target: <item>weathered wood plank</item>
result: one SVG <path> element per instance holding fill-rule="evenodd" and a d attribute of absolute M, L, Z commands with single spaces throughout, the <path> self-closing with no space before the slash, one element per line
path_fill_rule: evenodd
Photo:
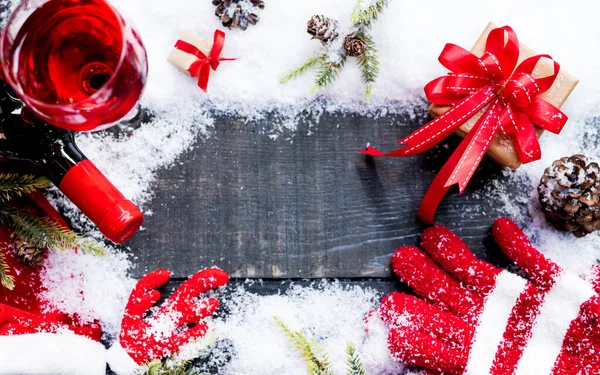
<path fill-rule="evenodd" d="M 136 277 L 156 267 L 170 268 L 176 276 L 183 277 L 209 265 L 221 266 L 235 277 L 295 278 L 346 277 L 385 277 L 389 275 L 388 261 L 395 248 L 407 244 L 416 244 L 424 224 L 416 218 L 419 203 L 429 184 L 460 139 L 453 135 L 447 147 L 439 147 L 422 155 L 408 158 L 372 159 L 355 152 L 369 142 L 386 149 L 394 148 L 396 140 L 428 120 L 424 107 L 414 120 L 407 115 L 392 115 L 377 119 L 362 116 L 324 115 L 314 127 L 302 122 L 294 134 L 285 134 L 272 141 L 263 130 L 273 128 L 270 120 L 245 122 L 241 119 L 219 117 L 212 135 L 206 139 L 199 139 L 196 147 L 183 155 L 177 165 L 162 171 L 152 188 L 156 195 L 150 206 L 154 214 L 146 218 L 145 229 L 128 244 L 137 258 Z M 478 253 L 485 258 L 483 243 L 493 219 L 498 216 L 498 203 L 487 200 L 483 185 L 492 178 L 504 180 L 500 168 L 486 159 L 463 196 L 452 192 L 439 208 L 438 221 L 452 228 Z"/>

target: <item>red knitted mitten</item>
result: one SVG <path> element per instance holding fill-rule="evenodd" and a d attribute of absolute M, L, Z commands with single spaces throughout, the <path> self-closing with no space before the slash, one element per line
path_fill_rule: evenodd
<path fill-rule="evenodd" d="M 447 228 L 437 226 L 427 229 L 422 236 L 425 253 L 414 247 L 404 247 L 397 250 L 392 260 L 393 269 L 400 279 L 411 287 L 423 299 L 396 292 L 385 297 L 379 309 L 380 314 L 390 327 L 388 342 L 391 351 L 396 358 L 407 363 L 429 369 L 431 374 L 467 375 L 535 375 L 600 374 L 600 341 L 597 333 L 600 314 L 600 300 L 594 288 L 600 284 L 596 271 L 591 282 L 565 271 L 534 248 L 527 237 L 514 222 L 507 219 L 497 219 L 493 226 L 493 235 L 503 252 L 523 270 L 527 279 L 497 268 L 475 257 L 462 240 Z"/>
<path fill-rule="evenodd" d="M 160 293 L 155 289 L 167 283 L 171 273 L 164 270 L 155 271 L 147 275 L 139 281 L 132 292 L 125 310 L 118 341 L 108 350 L 108 363 L 112 370 L 119 375 L 131 375 L 141 366 L 153 360 L 167 357 L 175 353 L 184 345 L 204 335 L 208 327 L 204 319 L 216 311 L 219 305 L 218 300 L 212 298 L 198 300 L 199 295 L 211 289 L 222 286 L 228 282 L 229 278 L 228 274 L 220 269 L 213 268 L 198 272 L 181 285 L 163 305 L 147 319 L 146 315 L 160 298 Z"/>

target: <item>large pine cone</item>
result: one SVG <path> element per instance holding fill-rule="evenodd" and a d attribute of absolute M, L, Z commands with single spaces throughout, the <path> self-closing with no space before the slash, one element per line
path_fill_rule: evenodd
<path fill-rule="evenodd" d="M 263 0 L 212 0 L 213 5 L 217 6 L 215 14 L 221 21 L 224 26 L 232 29 L 237 27 L 245 31 L 250 24 L 255 25 L 259 22 L 259 17 L 256 13 L 257 9 L 264 9 L 265 4 Z"/>
<path fill-rule="evenodd" d="M 583 155 L 578 154 L 570 157 L 564 157 L 556 161 L 545 171 L 538 188 L 540 202 L 547 219 L 556 229 L 571 232 L 578 237 L 582 237 L 600 228 L 600 166 L 594 162 L 588 164 L 587 158 Z"/>
<path fill-rule="evenodd" d="M 339 34 L 337 30 L 338 28 L 338 23 L 336 20 L 326 17 L 323 15 L 315 15 L 308 21 L 307 26 L 307 32 L 315 39 L 320 40 L 323 44 L 327 45 L 337 38 Z"/>
<path fill-rule="evenodd" d="M 26 241 L 23 237 L 14 234 L 10 237 L 13 239 L 15 248 L 16 256 L 19 261 L 28 266 L 33 267 L 38 266 L 42 264 L 45 258 L 46 250 L 45 248 L 39 248 L 33 245 Z"/>
<path fill-rule="evenodd" d="M 345 54 L 349 57 L 360 57 L 366 52 L 367 48 L 367 44 L 364 38 L 354 33 L 351 33 L 345 37 L 343 45 Z"/>

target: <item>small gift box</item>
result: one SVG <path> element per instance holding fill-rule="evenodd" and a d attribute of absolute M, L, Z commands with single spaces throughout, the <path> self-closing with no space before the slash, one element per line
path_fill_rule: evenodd
<path fill-rule="evenodd" d="M 496 134 L 486 154 L 499 164 L 516 170 L 521 164 L 510 135 Z M 549 90 L 539 95 L 540 98 L 544 99 L 559 109 L 564 103 L 578 83 L 578 79 L 562 69 L 561 69 L 553 84 Z M 485 52 L 486 43 L 489 33 L 498 26 L 490 22 L 473 47 L 470 51 L 475 55 L 481 57 Z M 483 109 L 473 116 L 458 129 L 455 132 L 464 138 L 473 127 L 483 113 Z M 537 67 L 536 75 L 541 76 L 551 75 L 553 71 L 553 65 L 551 61 L 547 60 L 540 60 Z M 527 58 L 536 55 L 534 51 L 523 43 L 519 43 L 519 54 L 518 65 Z M 429 110 L 430 114 L 435 117 L 439 116 L 449 110 L 451 106 L 436 105 L 432 104 Z M 536 126 L 534 127 L 538 138 L 541 136 L 544 130 Z"/>
<path fill-rule="evenodd" d="M 180 36 L 168 58 L 169 62 L 182 71 L 193 77 L 198 77 L 198 85 L 203 91 L 207 92 L 207 86 L 211 71 L 215 71 L 219 65 L 221 61 L 226 61 L 235 60 L 232 58 L 224 58 L 222 54 L 225 38 L 225 33 L 217 29 L 214 34 L 214 38 L 213 43 L 207 40 L 201 38 L 192 32 L 188 31 L 184 31 Z"/>

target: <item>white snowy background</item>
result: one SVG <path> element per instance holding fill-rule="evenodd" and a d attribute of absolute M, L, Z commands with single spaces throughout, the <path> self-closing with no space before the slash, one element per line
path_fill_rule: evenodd
<path fill-rule="evenodd" d="M 228 30 L 224 56 L 240 58 L 233 62 L 224 62 L 211 77 L 207 95 L 198 89 L 194 80 L 169 65 L 166 59 L 179 33 L 185 29 L 211 40 L 215 28 L 222 28 L 210 0 L 113 0 L 118 8 L 129 17 L 139 30 L 148 52 L 150 77 L 141 103 L 156 113 L 155 121 L 134 133 L 130 138 L 117 139 L 96 134 L 80 135 L 77 140 L 84 151 L 126 195 L 142 206 L 153 197 L 149 187 L 158 168 L 169 168 L 184 150 L 194 145 L 201 136 L 210 137 L 213 109 L 254 118 L 275 110 L 286 120 L 279 124 L 294 132 L 296 114 L 308 108 L 317 116 L 323 110 L 342 110 L 348 113 L 411 113 L 421 102 L 423 85 L 446 72 L 436 60 L 445 43 L 451 42 L 469 49 L 489 21 L 512 26 L 521 40 L 540 53 L 548 53 L 581 81 L 563 109 L 571 119 L 560 136 L 547 134 L 542 137 L 543 159 L 510 173 L 512 183 L 524 186 L 515 202 L 506 195 L 507 188 L 489 183 L 490 196 L 503 204 L 507 214 L 519 221 L 541 249 L 566 268 L 581 273 L 600 256 L 600 236 L 594 234 L 578 240 L 550 229 L 539 214 L 535 188 L 544 168 L 557 158 L 579 152 L 598 159 L 596 118 L 600 111 L 600 40 L 599 3 L 593 0 L 566 2 L 561 0 L 531 1 L 442 1 L 432 0 L 410 1 L 392 0 L 372 29 L 379 52 L 382 75 L 373 90 L 373 101 L 365 103 L 358 71 L 351 61 L 334 85 L 315 98 L 306 95 L 314 82 L 309 74 L 285 86 L 279 83 L 280 77 L 321 49 L 320 43 L 311 40 L 306 32 L 306 21 L 316 13 L 337 19 L 346 27 L 355 4 L 353 0 L 267 0 L 258 25 L 249 27 L 247 31 Z M 224 302 L 233 310 L 228 322 L 215 321 L 212 334 L 233 344 L 236 349 L 233 361 L 222 370 L 222 374 L 306 374 L 305 369 L 272 321 L 273 315 L 281 315 L 293 328 L 306 330 L 330 351 L 338 372 L 344 361 L 343 344 L 347 339 L 356 343 L 370 374 L 392 374 L 398 371 L 385 350 L 385 330 L 381 327 L 366 331 L 361 317 L 375 307 L 379 297 L 372 291 L 328 285 L 320 288 L 295 289 L 286 296 L 259 297 L 239 290 L 234 300 Z M 130 262 L 124 255 L 116 253 L 104 259 L 66 253 L 54 253 L 45 270 L 45 280 L 51 288 L 46 297 L 66 310 L 101 319 L 108 333 L 115 334 L 127 294 L 134 281 L 126 277 Z M 85 299 L 76 293 L 83 288 Z"/>

